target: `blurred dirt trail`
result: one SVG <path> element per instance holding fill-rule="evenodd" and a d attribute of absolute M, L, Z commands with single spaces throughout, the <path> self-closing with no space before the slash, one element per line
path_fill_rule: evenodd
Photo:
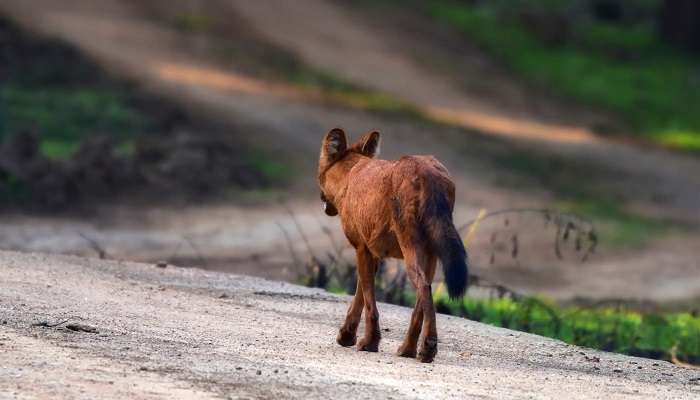
<path fill-rule="evenodd" d="M 360 83 L 392 94 L 418 105 L 432 117 L 489 133 L 508 136 L 578 143 L 596 141 L 597 137 L 586 128 L 530 119 L 512 109 L 504 110 L 475 95 L 462 91 L 451 81 L 427 71 L 406 55 L 407 48 L 415 43 L 402 43 L 397 46 L 395 42 L 387 39 L 393 33 L 385 26 L 377 26 L 377 21 L 354 18 L 337 2 L 318 0 L 305 0 L 293 2 L 282 0 L 257 1 L 233 0 L 236 10 L 262 32 L 278 43 L 297 52 L 310 64 L 317 65 L 352 82 Z"/>
<path fill-rule="evenodd" d="M 236 275 L 149 265 L 50 255 L 0 252 L 0 388 L 0 399 L 56 398 L 61 399 L 126 398 L 134 399 L 199 398 L 259 398 L 326 399 L 330 398 L 417 399 L 480 398 L 511 399 L 533 397 L 544 399 L 698 398 L 700 394 L 696 371 L 677 367 L 667 362 L 635 358 L 576 347 L 542 337 L 496 328 L 459 318 L 439 315 L 440 349 L 435 363 L 428 365 L 393 355 L 408 325 L 411 309 L 379 303 L 383 339 L 379 353 L 367 353 L 337 346 L 334 338 L 350 298 L 299 286 Z M 43 321 L 53 324 L 67 319 L 95 328 L 97 333 L 75 332 L 64 328 L 35 326 Z"/>
<path fill-rule="evenodd" d="M 531 106 L 538 96 L 503 74 L 486 70 L 489 63 L 482 54 L 474 49 L 461 48 L 448 58 L 443 54 L 439 62 L 451 62 L 465 68 L 461 72 L 468 85 L 483 88 L 480 92 L 464 90 L 462 85 L 427 68 L 443 43 L 414 41 L 411 32 L 400 32 L 391 22 L 352 12 L 351 7 L 340 2 L 317 0 L 302 0 L 291 2 L 283 0 L 252 1 L 232 0 L 231 5 L 254 26 L 270 39 L 297 52 L 305 61 L 352 81 L 385 91 L 418 105 L 435 119 L 454 123 L 486 133 L 521 139 L 531 139 L 551 153 L 610 167 L 625 177 L 627 186 L 641 197 L 647 197 L 654 191 L 657 198 L 664 198 L 669 204 L 685 211 L 680 213 L 700 223 L 700 176 L 691 172 L 700 168 L 700 161 L 681 155 L 609 141 L 593 134 L 584 124 L 594 122 L 586 111 L 572 111 L 555 100 L 547 101 L 536 110 Z M 466 57 L 469 64 L 483 66 L 473 69 L 463 62 Z M 424 58 L 420 65 L 415 58 Z M 636 178 L 644 182 L 637 186 Z M 479 83 L 488 79 L 488 84 Z"/>
<path fill-rule="evenodd" d="M 31 29 L 57 36 L 76 45 L 116 73 L 129 76 L 151 89 L 220 120 L 240 126 L 242 121 L 252 124 L 250 140 L 298 155 L 305 188 L 313 188 L 314 157 L 304 156 L 317 153 L 319 135 L 332 126 L 341 125 L 354 134 L 377 128 L 386 133 L 388 157 L 417 152 L 440 154 L 457 179 L 458 188 L 470 188 L 467 193 L 491 205 L 512 203 L 514 198 L 530 204 L 542 198 L 490 184 L 508 171 L 486 170 L 455 146 L 454 130 L 445 127 L 425 126 L 355 110 L 327 106 L 312 99 L 305 100 L 294 87 L 280 83 L 275 84 L 240 75 L 191 45 L 191 38 L 164 22 L 149 18 L 138 2 L 123 0 L 67 0 L 59 2 L 48 0 L 3 0 L 0 8 Z M 551 155 L 605 169 L 608 174 L 602 190 L 610 190 L 633 206 L 654 213 L 700 223 L 700 175 L 689 173 L 700 169 L 700 160 L 656 149 L 648 149 L 576 133 L 562 141 L 547 133 L 558 125 L 517 103 L 502 107 L 500 103 L 460 90 L 453 80 L 422 67 L 407 53 L 413 42 L 397 44 L 395 37 L 399 34 L 390 25 L 380 26 L 361 20 L 334 3 L 317 0 L 214 2 L 219 18 L 227 18 L 220 5 L 227 5 L 233 14 L 244 18 L 263 35 L 299 53 L 306 62 L 356 82 L 390 92 L 415 103 L 441 118 L 471 120 L 475 112 L 483 125 L 479 128 L 485 133 L 496 131 L 515 133 L 512 143 L 537 149 L 545 157 Z M 538 137 L 516 134 L 521 127 L 536 133 Z M 208 1 L 197 4 L 205 14 Z M 562 107 L 553 114 L 566 114 Z M 432 43 L 432 48 L 440 48 L 440 43 Z M 500 97 L 510 97 L 514 89 Z M 617 180 L 625 180 L 623 189 Z M 486 79 L 475 75 L 472 80 Z M 519 95 L 532 97 L 532 92 Z M 576 131 L 584 128 L 572 125 Z M 465 136 L 464 141 L 475 140 Z"/>

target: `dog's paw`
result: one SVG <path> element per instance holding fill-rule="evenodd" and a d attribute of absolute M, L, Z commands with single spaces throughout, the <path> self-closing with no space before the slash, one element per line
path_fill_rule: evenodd
<path fill-rule="evenodd" d="M 338 334 L 336 339 L 338 344 L 344 347 L 350 347 L 355 345 L 357 341 L 357 339 L 356 334 L 348 331 L 341 328 L 341 329 Z"/>

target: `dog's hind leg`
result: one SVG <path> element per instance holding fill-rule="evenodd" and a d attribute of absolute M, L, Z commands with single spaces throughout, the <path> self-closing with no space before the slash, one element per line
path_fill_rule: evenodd
<path fill-rule="evenodd" d="M 425 247 L 420 245 L 419 235 L 411 234 L 398 236 L 406 267 L 406 271 L 416 291 L 416 302 L 406 337 L 398 351 L 399 356 L 411 357 L 416 356 L 417 343 L 422 331 L 424 337 L 418 357 L 422 362 L 431 362 L 437 352 L 437 332 L 435 318 L 435 312 L 432 297 L 431 283 L 435 270 L 437 260 Z"/>
<path fill-rule="evenodd" d="M 433 302 L 431 286 L 435 271 L 437 262 L 436 257 L 431 257 L 429 263 L 425 264 L 426 268 L 425 274 L 427 279 L 427 284 L 424 284 L 417 292 L 421 293 L 422 306 L 423 310 L 423 324 L 422 328 L 423 338 L 418 356 L 418 359 L 422 362 L 428 363 L 432 362 L 437 352 L 437 348 L 438 340 L 435 308 Z"/>
<path fill-rule="evenodd" d="M 422 303 L 417 296 L 406 337 L 399 348 L 397 354 L 403 357 L 415 358 L 417 354 L 417 346 L 423 323 L 424 316 Z M 430 257 L 426 264 L 429 266 L 427 276 L 431 282 L 437 261 L 435 257 Z M 409 269 L 408 274 L 415 289 L 421 286 L 416 272 Z M 418 265 L 421 263 L 407 263 L 407 269 L 409 265 Z"/>

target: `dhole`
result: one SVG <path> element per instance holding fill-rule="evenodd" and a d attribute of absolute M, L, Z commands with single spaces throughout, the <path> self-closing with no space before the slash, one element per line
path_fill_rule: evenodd
<path fill-rule="evenodd" d="M 378 160 L 374 158 L 379 152 L 379 132 L 371 132 L 365 135 L 355 144 L 348 146 L 344 131 L 336 128 L 327 133 L 321 144 L 318 177 L 326 214 L 330 216 L 340 215 L 342 226 L 346 237 L 356 250 L 358 279 L 355 295 L 336 340 L 341 346 L 353 346 L 356 342 L 356 332 L 364 308 L 365 316 L 365 333 L 357 345 L 359 351 L 378 351 L 380 333 L 374 288 L 374 277 L 381 259 L 389 257 L 404 259 L 409 278 L 416 290 L 417 298 L 406 337 L 398 351 L 398 356 L 417 357 L 423 362 L 432 362 L 437 352 L 437 335 L 435 311 L 432 299 L 431 287 L 438 259 L 441 261 L 449 296 L 453 298 L 462 296 L 466 289 L 468 278 L 465 249 L 452 220 L 455 197 L 455 188 L 445 167 L 432 156 L 405 156 L 396 161 Z M 421 330 L 423 335 L 419 352 L 417 348 Z"/>

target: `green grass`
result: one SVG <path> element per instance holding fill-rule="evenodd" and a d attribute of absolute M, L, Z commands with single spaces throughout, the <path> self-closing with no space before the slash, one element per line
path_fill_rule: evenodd
<path fill-rule="evenodd" d="M 0 143 L 9 136 L 25 130 L 35 130 L 41 137 L 41 150 L 48 156 L 55 159 L 64 159 L 70 156 L 78 147 L 83 138 L 95 134 L 112 135 L 118 143 L 144 133 L 152 122 L 146 114 L 134 107 L 134 96 L 125 85 L 113 81 L 95 64 L 76 49 L 59 41 L 24 32 L 10 21 L 0 17 L 0 36 L 10 38 L 0 54 L 1 71 L 5 78 L 0 86 Z"/>
<path fill-rule="evenodd" d="M 594 308 L 562 307 L 534 298 L 515 300 L 509 298 L 497 299 L 481 299 L 467 298 L 457 301 L 450 301 L 444 293 L 438 291 L 434 294 L 438 311 L 493 325 L 555 338 L 571 344 L 608 351 L 651 358 L 668 359 L 670 350 L 677 344 L 679 358 L 695 363 L 700 363 L 700 318 L 696 315 L 684 312 L 670 313 L 642 313 L 609 308 Z"/>
<path fill-rule="evenodd" d="M 627 120 L 633 130 L 649 140 L 668 146 L 690 151 L 700 151 L 700 114 L 697 110 L 700 103 L 700 79 L 698 75 L 698 59 L 667 47 L 657 39 L 652 28 L 643 24 L 627 27 L 608 24 L 576 21 L 569 38 L 562 44 L 547 44 L 516 19 L 505 16 L 491 3 L 476 7 L 448 0 L 432 0 L 428 6 L 429 13 L 436 19 L 457 28 L 475 41 L 488 52 L 504 62 L 513 70 L 527 79 L 539 83 L 555 92 L 587 104 L 620 114 Z"/>
<path fill-rule="evenodd" d="M 641 312 L 621 307 L 595 307 L 563 306 L 535 297 L 474 298 L 469 296 L 459 300 L 450 300 L 441 285 L 440 286 L 432 293 L 438 313 L 458 316 L 495 326 L 521 331 L 561 340 L 567 343 L 600 350 L 656 359 L 670 359 L 671 350 L 676 347 L 678 359 L 695 364 L 700 364 L 700 318 L 697 310 L 689 312 L 681 311 L 660 310 L 655 312 Z M 415 303 L 415 293 L 405 292 L 391 302 L 406 305 Z M 342 294 L 347 292 L 338 286 L 332 286 L 329 291 Z M 306 285 L 313 281 L 312 277 L 307 277 Z"/>
<path fill-rule="evenodd" d="M 49 158 L 53 160 L 64 160 L 73 156 L 79 147 L 79 142 L 74 140 L 60 140 L 42 139 L 40 146 L 41 152 Z"/>
<path fill-rule="evenodd" d="M 180 128 L 213 135 L 223 128 L 187 113 L 166 101 L 142 93 L 127 82 L 116 80 L 103 71 L 101 67 L 85 57 L 78 49 L 59 41 L 24 32 L 10 21 L 0 18 L 0 36 L 8 39 L 0 52 L 0 74 L 5 78 L 0 84 L 0 144 L 11 136 L 29 130 L 37 133 L 41 153 L 56 162 L 57 169 L 69 164 L 84 141 L 94 135 L 108 135 L 115 146 L 115 154 L 138 163 L 135 174 L 143 173 L 142 168 L 158 168 L 158 163 L 170 157 L 169 151 L 177 151 L 179 145 L 170 147 L 169 143 Z M 239 193 L 246 187 L 271 183 L 284 184 L 290 176 L 281 161 L 259 151 L 256 162 L 241 163 L 239 176 L 231 177 L 231 183 L 238 182 L 243 187 L 231 187 Z M 35 203 L 44 207 L 42 200 L 50 197 L 50 192 L 36 191 L 34 182 L 25 181 L 26 177 L 10 176 L 12 172 L 0 170 L 0 205 Z M 214 21 L 203 15 L 181 13 L 175 21 L 178 28 L 190 31 L 209 31 Z M 90 197 L 89 189 L 71 185 L 70 191 L 75 198 Z M 233 163 L 249 154 L 250 150 L 236 147 L 230 156 Z M 222 187 L 222 193 L 230 189 Z M 78 180 L 82 171 L 77 171 Z M 231 134 L 228 127 L 225 134 Z"/>
<path fill-rule="evenodd" d="M 262 173 L 267 180 L 271 182 L 283 182 L 291 178 L 292 173 L 291 172 L 288 164 L 265 157 L 258 151 L 256 155 L 249 157 L 249 164 Z"/>
<path fill-rule="evenodd" d="M 147 126 L 147 118 L 128 105 L 127 97 L 118 90 L 104 88 L 97 86 L 93 87 L 43 86 L 39 88 L 30 86 L 8 85 L 0 89 L 0 139 L 24 129 L 37 129 L 42 135 L 42 150 L 51 158 L 65 158 L 71 155 L 85 136 L 96 133 L 112 135 L 121 140 L 129 138 L 143 133 Z"/>
<path fill-rule="evenodd" d="M 654 133 L 654 139 L 658 142 L 669 147 L 689 150 L 695 152 L 700 152 L 700 135 L 693 131 L 685 130 L 687 131 L 670 129 L 671 130 L 663 130 Z"/>

